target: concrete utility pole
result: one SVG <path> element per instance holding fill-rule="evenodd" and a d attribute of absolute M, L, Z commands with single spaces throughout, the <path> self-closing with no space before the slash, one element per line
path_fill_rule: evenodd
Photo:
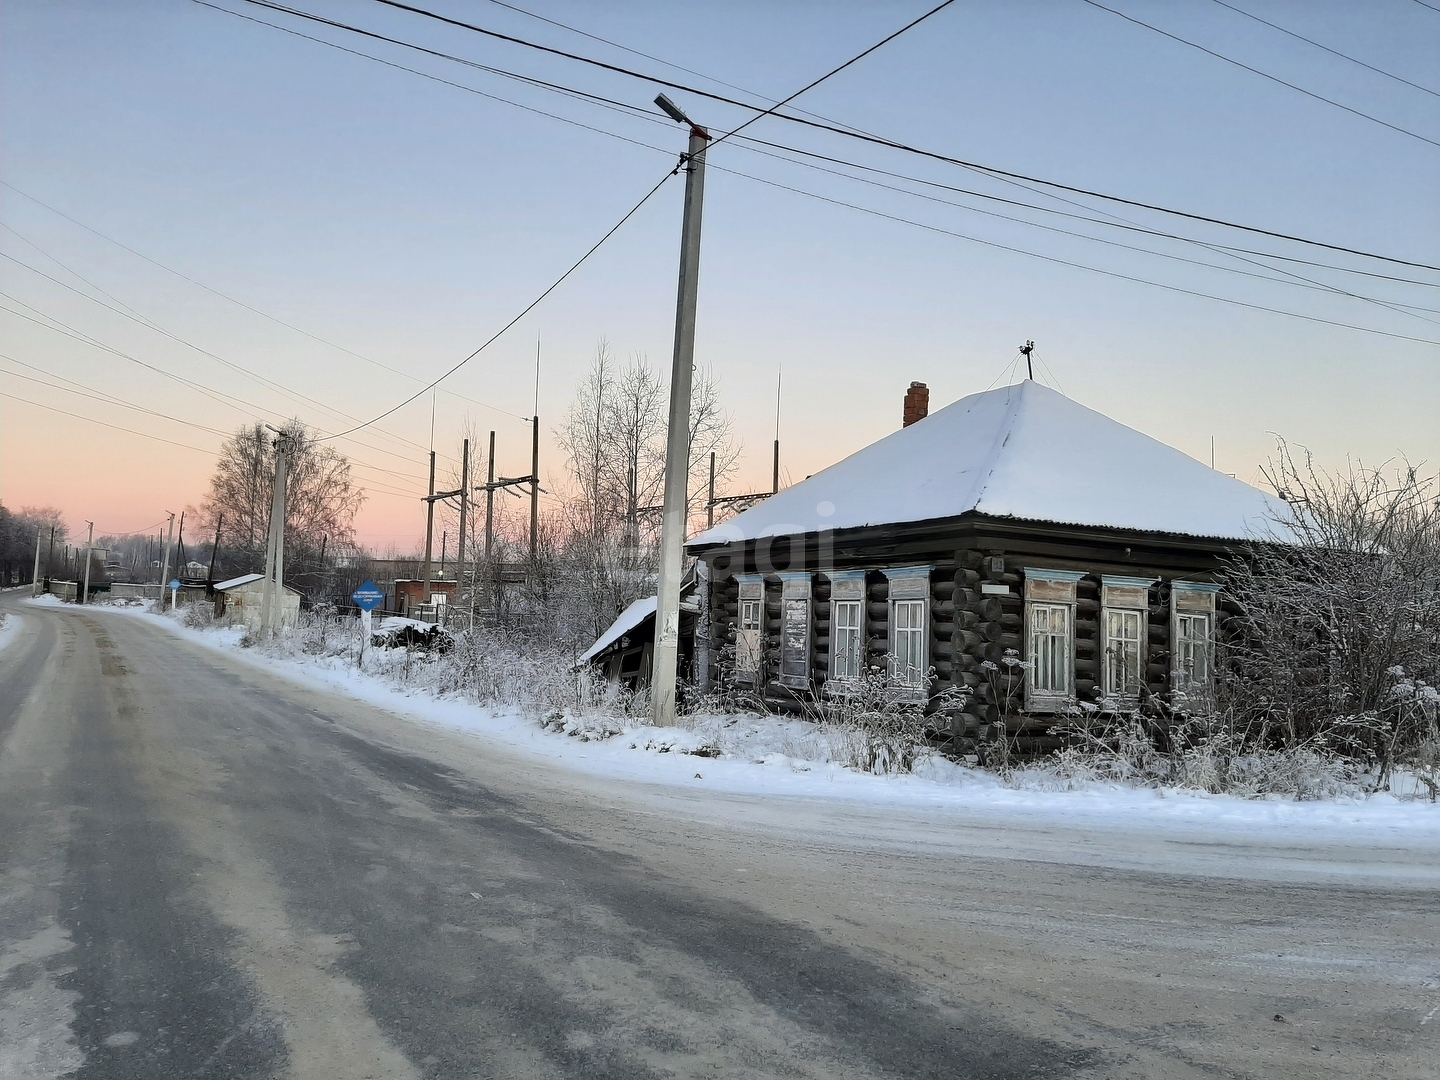
<path fill-rule="evenodd" d="M 427 508 L 427 516 L 423 588 L 423 602 L 427 604 L 431 603 L 431 594 L 434 506 L 436 453 L 431 449 L 429 464 L 429 478 Z"/>
<path fill-rule="evenodd" d="M 34 568 L 32 572 L 32 597 L 39 595 L 39 586 L 40 578 L 39 574 L 41 538 L 43 531 L 43 527 L 37 527 L 35 545 Z"/>
<path fill-rule="evenodd" d="M 705 150 L 710 137 L 662 94 L 655 101 L 671 118 L 690 127 L 688 151 L 683 160 L 686 180 L 671 386 L 663 503 L 661 546 L 651 684 L 653 724 L 667 727 L 675 723 L 680 612 L 679 608 L 688 497 L 689 429 L 703 201 Z"/>
<path fill-rule="evenodd" d="M 87 521 L 88 529 L 85 562 L 84 582 L 81 603 L 88 603 L 88 597 L 90 584 L 91 562 L 91 551 L 93 543 L 93 533 L 94 523 Z"/>
<path fill-rule="evenodd" d="M 266 577 L 262 595 L 261 630 L 264 639 L 273 635 L 274 617 L 283 602 L 284 544 L 284 532 L 287 509 L 286 494 L 288 459 L 291 448 L 289 438 L 283 433 L 277 433 L 275 444 L 275 470 L 267 554 Z"/>
<path fill-rule="evenodd" d="M 162 568 L 160 578 L 161 591 L 160 596 L 163 602 L 163 594 L 168 573 L 171 545 L 173 540 L 176 515 L 172 511 L 169 515 L 169 529 L 168 536 L 165 542 L 162 559 Z"/>
<path fill-rule="evenodd" d="M 456 601 L 460 601 L 464 588 L 465 564 L 465 551 L 468 521 L 470 474 L 470 441 L 467 437 L 463 440 L 462 453 L 462 472 L 460 488 L 460 518 L 457 543 L 457 578 Z M 472 588 L 469 605 L 470 619 L 473 626 L 473 617 L 474 605 Z"/>

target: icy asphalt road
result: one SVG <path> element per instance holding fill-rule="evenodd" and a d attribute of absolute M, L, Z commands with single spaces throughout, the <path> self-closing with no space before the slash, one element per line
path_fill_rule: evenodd
<path fill-rule="evenodd" d="M 26 621 L 0 659 L 0 1076 L 161 1077 L 1069 1077 L 1435 1077 L 1440 1074 L 1440 916 L 1433 843 L 1408 848 L 1308 838 L 1293 849 L 1124 830 L 927 817 L 924 812 L 650 788 L 575 774 L 274 676 L 114 613 L 22 606 L 11 593 L 0 604 Z"/>

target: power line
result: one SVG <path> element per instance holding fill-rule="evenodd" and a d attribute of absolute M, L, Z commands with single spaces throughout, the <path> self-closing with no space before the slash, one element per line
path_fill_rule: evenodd
<path fill-rule="evenodd" d="M 669 171 L 587 251 L 534 300 L 481 345 L 426 386 L 374 418 L 346 431 L 324 437 L 323 441 L 344 436 L 376 422 L 397 411 L 435 387 L 487 348 L 536 307 L 566 280 L 623 226 L 679 169 L 678 165 Z"/>
<path fill-rule="evenodd" d="M 205 454 L 212 457 L 216 456 L 214 451 L 207 450 L 110 423 L 91 417 L 61 409 L 2 391 L 0 391 L 0 396 L 81 420 L 155 441 Z"/>
<path fill-rule="evenodd" d="M 134 317 L 130 316 L 126 316 L 157 332 L 205 355 L 213 358 L 243 374 L 248 375 L 267 387 L 272 386 L 283 391 L 285 389 L 278 384 L 273 384 L 268 380 L 263 377 L 213 354 L 206 350 L 172 334 L 152 321 L 136 312 Z M 126 315 L 125 313 L 86 294 L 30 265 L 7 254 L 0 252 L 0 257 L 26 269 L 72 292 L 81 297 L 108 309 L 114 311 L 118 314 Z M 423 465 L 423 462 L 418 459 L 408 457 L 400 452 L 371 444 L 361 442 L 354 440 L 356 444 L 371 450 L 406 461 L 416 465 Z M 312 399 L 307 398 L 303 395 L 289 393 L 288 395 L 297 400 L 310 401 L 326 411 L 346 419 L 354 421 L 356 418 Z M 231 397 L 232 400 L 240 403 L 253 410 L 259 410 L 259 413 L 251 413 L 262 420 L 267 412 L 262 406 L 257 404 L 243 401 L 243 399 L 235 398 L 230 395 L 225 395 L 218 390 L 214 393 L 220 393 L 226 397 Z M 382 429 L 377 429 L 377 433 L 385 435 L 401 443 L 408 443 L 413 446 L 419 446 L 410 440 L 395 435 Z M 86 280 L 77 273 L 37 247 L 35 249 L 50 258 L 69 272 L 73 274 L 81 280 Z M 43 315 L 43 313 L 32 307 L 7 294 L 0 294 L 5 295 L 14 302 L 19 303 L 33 311 Z M 189 380 L 182 380 L 188 385 L 196 389 L 201 389 L 200 384 L 194 383 Z M 45 318 L 62 326 L 66 325 L 53 317 L 45 314 Z M 393 470 L 384 469 L 383 467 L 372 466 L 380 471 L 393 472 Z M 163 370 L 147 364 L 151 369 L 164 374 Z M 92 282 L 85 281 L 98 291 L 104 292 L 98 286 L 94 286 Z M 125 358 L 134 360 L 134 358 L 122 353 L 117 353 L 117 355 L 125 356 Z M 90 339 L 89 343 L 93 343 L 98 339 Z M 408 475 L 406 474 L 396 473 L 396 475 Z M 83 335 L 87 338 L 91 337 L 88 335 Z M 122 302 L 116 300 L 117 304 Z M 6 310 L 1 307 L 0 310 Z M 32 242 L 31 246 L 35 247 Z M 9 230 L 13 233 L 13 229 Z M 20 236 L 16 232 L 15 235 Z M 13 314 L 19 313 L 11 312 Z"/>
<path fill-rule="evenodd" d="M 1334 326 L 1401 340 L 1440 346 L 1440 341 L 1410 336 L 1252 303 L 1117 272 L 984 239 L 855 204 L 713 164 L 707 163 L 709 167 L 783 190 L 884 219 L 993 248 L 1027 256 L 1056 264 L 1089 271 L 1113 278 L 1151 286 L 1178 293 L 1217 301 L 1235 306 L 1282 315 L 1321 324 Z"/>
<path fill-rule="evenodd" d="M 0 304 L 0 310 L 24 319 L 42 327 L 130 361 L 205 394 L 220 404 L 242 411 L 239 406 L 260 408 L 237 398 L 229 402 L 225 401 L 211 393 L 202 386 L 149 364 L 77 331 L 60 321 L 1 291 L 0 296 L 24 307 L 57 324 L 53 326 Z M 138 410 L 162 418 L 217 434 L 228 438 L 232 433 L 197 424 L 160 412 L 142 407 L 101 391 L 105 396 L 107 403 Z M 388 473 L 406 480 L 417 479 L 411 475 L 371 464 L 347 455 L 346 460 L 354 466 L 378 472 Z M 0 354 L 4 358 L 33 370 L 38 370 L 55 378 L 61 378 L 48 370 L 39 368 L 14 358 Z M 265 420 L 264 414 L 250 413 L 253 419 Z M 370 449 L 376 449 L 383 453 L 391 453 L 380 448 L 371 446 Z M 10 372 L 17 377 L 29 378 L 18 373 Z M 66 388 L 53 386 L 51 388 L 64 390 Z M 73 382 L 62 378 L 61 382 Z"/>
<path fill-rule="evenodd" d="M 999 179 L 1021 181 L 1096 199 L 1343 253 L 1438 272 L 1439 266 L 1371 252 L 1119 196 L 999 168 L 931 151 L 856 129 L 813 120 L 790 113 L 776 111 L 769 114 L 778 119 L 971 170 Z M 400 7 L 436 20 L 494 38 L 620 74 L 655 85 L 664 86 L 756 112 L 767 112 L 761 107 L 681 83 L 522 39 L 390 0 L 374 1 Z M 243 2 L 472 66 L 472 62 L 368 30 L 266 0 L 243 0 Z M 535 85 L 555 85 L 508 73 Z M 566 92 L 594 96 L 566 88 Z"/>
<path fill-rule="evenodd" d="M 792 145 L 759 139 L 749 135 L 736 139 L 740 145 L 750 143 L 793 154 L 962 195 L 1106 227 L 1195 245 L 1211 250 L 1241 254 L 1290 262 L 1383 280 L 1409 284 L 1430 288 L 1440 288 L 1440 282 L 1429 282 L 1413 278 L 1398 277 L 1341 265 L 1301 259 L 1277 253 L 1200 240 L 1193 237 L 1138 225 L 1112 216 L 1105 218 L 1076 213 L 919 177 L 797 147 Z"/>
<path fill-rule="evenodd" d="M 0 184 L 23 197 L 82 229 L 171 274 L 201 289 L 287 329 L 384 370 L 418 382 L 417 376 L 391 366 L 321 337 L 215 288 L 165 264 L 83 222 L 1 178 Z M 525 418 L 455 391 L 447 390 L 453 396 L 521 420 Z M 59 265 L 64 265 L 9 226 L 0 223 L 6 229 Z M 128 306 L 66 266 L 68 271 L 123 307 Z M 259 20 L 250 20 L 291 33 L 296 32 Z M 249 18 L 238 13 L 226 12 L 240 18 Z M 214 5 L 204 4 L 221 11 L 228 10 Z M 311 38 L 318 43 L 322 39 Z"/>
<path fill-rule="evenodd" d="M 948 200 L 802 161 L 794 161 L 781 155 L 755 151 L 773 159 L 790 162 L 825 173 L 954 208 L 1100 244 L 1269 282 L 1349 297 L 1428 322 L 1436 322 L 1415 312 L 1440 313 L 1440 309 L 1383 300 L 1350 291 L 1265 264 L 1257 259 L 1243 258 L 1220 246 L 1182 236 L 1065 212 L 940 184 L 932 186 L 1088 222 L 1193 244 L 1255 266 L 1283 274 L 1283 278 L 1216 264 L 1049 225 Z M 926 184 L 930 182 L 901 174 L 885 173 L 916 183 Z M 847 163 L 863 170 L 867 166 Z"/>
<path fill-rule="evenodd" d="M 1407 79 L 1328 46 L 1242 9 L 1223 0 L 1212 0 L 1218 5 L 1231 11 L 1349 62 L 1433 96 L 1440 97 L 1440 92 Z"/>
<path fill-rule="evenodd" d="M 955 0 L 943 0 L 940 4 L 833 69 L 761 112 L 745 121 L 715 141 L 711 147 L 725 141 L 747 127 L 753 124 L 793 101 L 810 90 L 869 55 L 952 4 Z M 382 3 L 394 3 L 396 0 L 376 0 Z"/>
<path fill-rule="evenodd" d="M 1425 8 L 1440 13 L 1440 7 L 1429 3 L 1424 0 L 1415 0 L 1416 3 Z"/>
<path fill-rule="evenodd" d="M 1397 132 L 1439 148 L 1440 142 L 1309 90 L 1240 61 L 1102 4 L 1095 0 L 1080 0 L 1096 9 L 1107 12 L 1135 25 L 1142 27 L 1167 38 L 1314 99 Z"/>
<path fill-rule="evenodd" d="M 1295 280 L 1289 281 L 1279 278 L 1237 270 L 1198 260 L 1192 260 L 1151 249 L 1115 243 L 1081 233 L 1074 233 L 1067 230 L 1058 230 L 1019 218 L 1013 218 L 1006 215 L 990 215 L 1032 226 L 1073 236 L 1164 258 L 1185 262 L 1212 269 L 1234 273 L 1280 284 L 1287 284 L 1324 291 L 1357 299 L 1403 314 L 1413 313 L 1404 309 L 1414 309 L 1420 311 L 1435 311 L 1418 305 L 1394 304 L 1371 297 L 1364 296 L 1299 275 L 1247 258 L 1241 258 L 1242 254 L 1325 267 L 1341 272 L 1353 272 L 1390 280 L 1405 281 L 1419 285 L 1429 285 L 1429 283 L 1377 274 L 1329 264 L 1314 263 L 1285 256 L 1226 245 L 1220 245 L 1157 230 L 1148 229 L 1118 220 L 1108 221 L 1083 215 L 1071 214 L 1051 208 L 1021 201 L 1004 199 L 997 196 L 942 184 L 880 169 L 819 154 L 793 147 L 754 138 L 750 136 L 739 136 L 738 141 L 742 143 L 753 143 L 851 166 L 860 169 L 879 173 L 942 189 L 955 191 L 1001 202 L 1024 207 L 1041 212 L 1056 214 L 1092 223 L 1131 230 L 1139 233 L 1157 236 L 1197 245 L 1220 254 L 1225 254 L 1256 266 L 1275 271 Z M 660 148 L 604 129 L 580 123 L 569 118 L 550 113 L 517 103 L 501 97 L 476 90 L 471 87 L 442 78 L 379 58 L 369 54 L 304 34 L 276 24 L 231 12 L 227 9 L 216 7 L 216 9 L 291 34 L 364 58 L 368 59 L 473 93 L 490 99 L 495 100 L 569 124 L 612 137 L 631 144 L 664 153 L 670 153 Z M 600 96 L 523 76 L 516 76 L 498 69 L 491 68 L 457 57 L 419 46 L 411 46 L 397 39 L 384 38 L 369 31 L 356 31 L 367 36 L 376 37 L 432 55 L 492 73 L 516 78 L 521 81 L 607 106 L 615 107 L 629 115 L 635 114 L 633 108 Z M 1260 305 L 1249 305 L 1259 309 L 1306 319 L 1311 317 L 1279 309 L 1264 307 Z M 983 214 L 988 212 L 960 204 L 942 200 L 930 199 L 942 204 Z M 1110 272 L 1078 263 L 1066 263 L 1081 269 L 1088 269 L 1110 276 L 1118 276 Z M 879 187 L 902 192 L 924 198 L 925 196 L 888 185 L 875 184 Z M 1163 288 L 1173 288 L 1141 278 L 1130 278 L 1141 283 L 1154 284 Z M 1213 297 L 1221 302 L 1230 303 L 1244 303 L 1221 297 Z M 1013 249 L 1026 254 L 1033 254 L 1040 259 L 1049 257 L 1036 253 L 1026 252 L 1022 249 Z M 1383 331 L 1373 331 L 1365 327 L 1354 327 L 1365 332 L 1387 333 Z M 344 28 L 344 24 L 334 23 L 330 20 L 317 20 Z M 1194 291 L 1194 295 L 1209 298 L 1209 294 Z M 859 177 L 847 177 L 862 182 L 874 183 Z M 195 0 L 207 7 L 214 7 L 203 0 Z M 814 194 L 798 189 L 792 189 L 808 195 Z M 750 177 L 761 182 L 769 183 L 760 178 Z M 831 199 L 842 206 L 848 204 Z M 867 208 L 859 207 L 864 212 L 871 212 Z M 1341 326 L 1349 326 L 1352 324 L 1336 323 Z M 914 223 L 922 227 L 929 228 L 921 223 Z M 835 175 L 848 176 L 842 172 Z M 782 188 L 786 185 L 774 185 Z M 648 115 L 644 119 L 651 119 Z M 907 219 L 896 218 L 903 221 Z M 828 172 L 832 170 L 820 170 Z"/>

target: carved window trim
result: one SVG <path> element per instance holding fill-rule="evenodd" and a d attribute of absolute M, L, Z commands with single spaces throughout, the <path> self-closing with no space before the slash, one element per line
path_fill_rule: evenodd
<path fill-rule="evenodd" d="M 1078 582 L 1085 576 L 1084 572 L 1035 567 L 1023 567 L 1025 597 L 1023 634 L 1024 660 L 1031 666 L 1027 669 L 1025 683 L 1025 708 L 1029 713 L 1063 712 L 1076 702 L 1075 677 L 1075 613 Z M 1053 618 L 1049 613 L 1058 611 L 1063 618 L 1062 641 L 1059 657 L 1065 668 L 1063 690 L 1037 689 L 1031 676 L 1042 659 L 1037 637 L 1052 638 Z M 1036 630 L 1037 619 L 1041 613 L 1046 614 L 1047 634 L 1039 635 Z"/>

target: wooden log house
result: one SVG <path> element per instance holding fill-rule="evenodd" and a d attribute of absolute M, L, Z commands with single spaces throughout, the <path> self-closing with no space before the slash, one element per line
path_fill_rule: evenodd
<path fill-rule="evenodd" d="M 923 384 L 911 385 L 900 430 L 690 541 L 687 546 L 707 567 L 710 659 L 704 667 L 726 682 L 755 689 L 775 707 L 797 706 L 807 698 L 843 695 L 861 678 L 883 673 L 896 695 L 948 710 L 935 718 L 937 728 L 963 740 L 1021 737 L 1032 750 L 1054 745 L 1044 734 L 1060 718 L 1080 710 L 1119 711 L 1207 686 L 1223 564 L 1242 540 L 1270 535 L 1286 504 L 1031 380 L 962 399 L 928 416 Z"/>

